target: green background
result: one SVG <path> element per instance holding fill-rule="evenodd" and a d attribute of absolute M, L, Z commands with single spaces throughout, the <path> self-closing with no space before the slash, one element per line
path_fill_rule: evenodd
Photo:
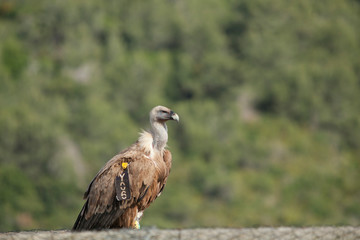
<path fill-rule="evenodd" d="M 44 1 L 0 0 L 0 231 L 39 229 L 66 229 L 72 226 L 83 204 L 82 195 L 94 175 L 111 157 L 134 142 L 141 128 L 148 129 L 148 113 L 155 105 L 166 105 L 179 114 L 180 124 L 169 122 L 169 148 L 173 154 L 173 168 L 164 192 L 143 215 L 142 226 L 155 226 L 160 228 L 225 227 L 344 225 L 360 225 L 360 0 L 299 1 L 277 0 L 168 0 L 74 1 L 66 0 Z"/>

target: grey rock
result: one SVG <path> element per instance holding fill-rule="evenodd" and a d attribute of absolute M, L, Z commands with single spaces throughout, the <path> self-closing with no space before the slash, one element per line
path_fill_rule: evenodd
<path fill-rule="evenodd" d="M 265 240 L 336 240 L 340 239 L 349 240 L 355 240 L 360 239 L 360 227 L 349 227 L 310 227 L 304 228 L 286 227 L 272 228 L 268 227 L 256 228 L 242 228 L 238 229 L 232 228 L 186 229 L 170 229 L 162 230 L 153 228 L 138 230 L 113 230 L 95 231 L 73 232 L 65 230 L 57 231 L 36 231 L 18 232 L 0 233 L 0 240 L 43 240 L 47 239 L 52 240 L 136 240 L 222 240 L 254 240 L 258 239 Z"/>

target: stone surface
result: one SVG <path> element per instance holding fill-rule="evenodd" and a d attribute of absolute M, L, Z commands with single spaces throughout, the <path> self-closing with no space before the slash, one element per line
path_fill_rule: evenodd
<path fill-rule="evenodd" d="M 278 228 L 243 228 L 237 229 L 231 228 L 187 229 L 169 229 L 165 230 L 155 229 L 129 230 L 117 230 L 95 231 L 73 232 L 65 230 L 59 231 L 38 231 L 16 232 L 0 233 L 0 240 L 41 240 L 45 239 L 56 240 L 128 240 L 202 240 L 254 240 L 258 239 L 265 240 L 333 240 L 337 239 L 350 240 L 360 240 L 360 227 L 312 227 L 304 228 L 280 227 Z"/>

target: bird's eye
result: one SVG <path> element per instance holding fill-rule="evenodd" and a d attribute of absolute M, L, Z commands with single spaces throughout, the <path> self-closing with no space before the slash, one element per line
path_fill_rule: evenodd
<path fill-rule="evenodd" d="M 167 111 L 163 110 L 161 110 L 161 113 L 165 113 L 166 115 Z"/>

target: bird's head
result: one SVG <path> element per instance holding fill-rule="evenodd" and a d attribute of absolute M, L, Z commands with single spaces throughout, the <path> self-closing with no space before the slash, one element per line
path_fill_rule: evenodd
<path fill-rule="evenodd" d="M 170 109 L 166 107 L 162 106 L 155 106 L 150 112 L 150 121 L 153 122 L 165 122 L 169 120 L 174 120 L 178 122 L 179 122 L 179 116 L 174 112 Z"/>

